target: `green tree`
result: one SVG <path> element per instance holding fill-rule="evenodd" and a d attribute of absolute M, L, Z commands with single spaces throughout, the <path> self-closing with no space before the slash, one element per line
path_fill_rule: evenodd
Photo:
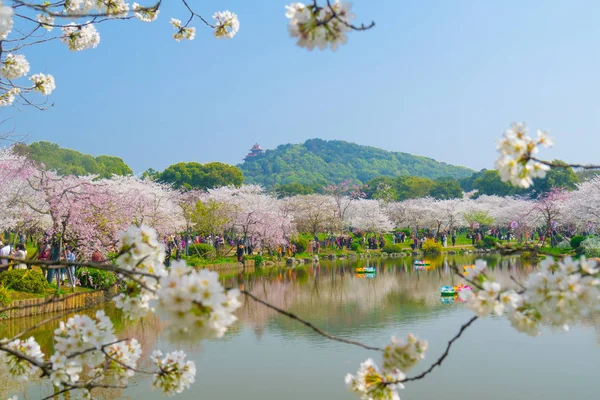
<path fill-rule="evenodd" d="M 470 192 L 474 190 L 475 189 L 473 186 L 476 179 L 480 178 L 485 174 L 487 170 L 486 169 L 482 169 L 482 170 L 474 173 L 470 176 L 458 179 L 458 181 L 460 185 L 464 192 Z"/>
<path fill-rule="evenodd" d="M 302 184 L 321 187 L 346 181 L 364 183 L 379 177 L 414 176 L 433 179 L 448 176 L 455 178 L 461 178 L 471 176 L 473 171 L 467 168 L 441 163 L 431 159 L 400 152 L 394 152 L 337 140 L 327 141 L 319 139 L 311 139 L 301 144 L 290 144 L 282 145 L 273 150 L 268 150 L 259 157 L 250 158 L 240 165 L 247 183 L 261 184 L 268 189 L 274 188 L 279 185 L 297 182 Z"/>
<path fill-rule="evenodd" d="M 560 165 L 564 167 L 553 168 L 547 172 L 545 177 L 540 179 L 534 179 L 534 183 L 532 190 L 536 194 L 548 193 L 555 188 L 561 188 L 569 190 L 573 190 L 576 189 L 579 179 L 576 173 L 564 162 L 560 160 L 553 160 L 553 164 Z"/>
<path fill-rule="evenodd" d="M 70 149 L 61 148 L 58 144 L 43 141 L 27 144 L 18 144 L 13 147 L 16 153 L 26 157 L 49 170 L 53 170 L 62 175 L 98 175 L 102 178 L 108 178 L 114 175 L 130 175 L 134 173 L 127 164 L 119 157 L 109 156 L 103 155 L 96 157 Z"/>
<path fill-rule="evenodd" d="M 483 175 L 477 178 L 473 183 L 473 189 L 477 190 L 477 195 L 486 195 L 509 196 L 517 194 L 520 190 L 509 183 L 503 182 L 497 170 L 486 170 Z"/>
<path fill-rule="evenodd" d="M 102 155 L 95 158 L 102 170 L 104 175 L 108 174 L 113 175 L 130 175 L 134 173 L 130 168 L 121 158 L 113 156 Z"/>
<path fill-rule="evenodd" d="M 430 192 L 430 196 L 437 199 L 448 199 L 463 198 L 463 192 L 461 187 L 459 183 L 455 179 L 449 178 L 440 178 L 435 181 L 433 186 Z"/>
<path fill-rule="evenodd" d="M 142 173 L 141 177 L 142 179 L 155 181 L 159 179 L 161 174 L 160 171 L 155 170 L 152 168 L 148 168 L 147 170 Z"/>
<path fill-rule="evenodd" d="M 301 195 L 314 194 L 316 189 L 310 185 L 304 185 L 298 182 L 278 185 L 276 188 L 277 197 L 280 198 L 289 197 L 297 195 Z"/>
<path fill-rule="evenodd" d="M 488 211 L 479 210 L 481 211 L 475 211 L 465 212 L 464 215 L 465 220 L 470 224 L 477 223 L 482 227 L 492 224 L 494 222 L 494 218 L 489 215 Z"/>
<path fill-rule="evenodd" d="M 219 187 L 232 185 L 237 187 L 241 186 L 244 179 L 241 171 L 237 167 L 218 162 L 203 164 L 196 162 L 181 162 L 170 166 L 161 173 L 158 178 L 159 181 L 173 184 L 175 188 L 198 189 L 204 190 Z"/>
<path fill-rule="evenodd" d="M 420 198 L 429 196 L 434 186 L 434 181 L 430 179 L 413 176 L 401 176 L 394 179 L 394 183 L 393 187 L 397 194 L 397 200 L 402 200 L 414 198 Z"/>
<path fill-rule="evenodd" d="M 389 197 L 393 200 L 397 198 L 397 194 L 394 185 L 394 179 L 390 177 L 383 176 L 379 176 L 370 180 L 366 182 L 362 189 L 367 199 L 379 199 Z"/>
<path fill-rule="evenodd" d="M 228 204 L 217 202 L 211 199 L 205 203 L 201 201 L 196 202 L 194 209 L 190 212 L 190 222 L 193 229 L 198 233 L 205 235 L 223 234 L 226 226 L 230 221 L 230 209 Z"/>

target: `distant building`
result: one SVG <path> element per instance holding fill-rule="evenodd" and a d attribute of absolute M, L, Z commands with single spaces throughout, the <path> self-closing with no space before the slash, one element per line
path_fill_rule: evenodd
<path fill-rule="evenodd" d="M 250 150 L 250 152 L 245 156 L 244 160 L 246 161 L 250 159 L 252 159 L 260 155 L 264 152 L 260 145 L 257 142 Z"/>

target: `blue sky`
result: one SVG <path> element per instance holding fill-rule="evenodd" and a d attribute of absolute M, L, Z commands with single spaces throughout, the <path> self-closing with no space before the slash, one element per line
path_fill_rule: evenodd
<path fill-rule="evenodd" d="M 196 23 L 197 39 L 178 43 L 172 40 L 169 17 L 188 18 L 185 10 L 176 0 L 170 0 L 157 21 L 149 25 L 138 21 L 100 23 L 101 42 L 98 48 L 72 54 L 59 42 L 31 48 L 25 53 L 32 66 L 31 72 L 53 73 L 58 87 L 51 97 L 56 106 L 47 112 L 2 110 L 2 117 L 13 115 L 16 132 L 29 134 L 29 141 L 46 140 L 93 155 L 107 154 L 121 156 L 138 173 L 149 167 L 160 169 L 179 161 L 239 163 L 255 141 L 270 149 L 284 143 L 299 143 L 309 138 L 338 139 L 421 155 L 477 169 L 494 166 L 495 142 L 512 121 L 526 121 L 531 128 L 549 129 L 558 146 L 542 155 L 580 162 L 597 162 L 600 143 L 600 55 L 600 1 L 436 1 L 354 0 L 354 10 L 362 21 L 376 20 L 377 26 L 369 32 L 350 32 L 348 43 L 336 52 L 300 49 L 288 34 L 284 7 L 290 0 L 191 0 L 197 11 L 209 17 L 216 10 L 230 9 L 238 14 L 241 22 L 240 33 L 231 41 L 213 40 L 210 29 Z"/>

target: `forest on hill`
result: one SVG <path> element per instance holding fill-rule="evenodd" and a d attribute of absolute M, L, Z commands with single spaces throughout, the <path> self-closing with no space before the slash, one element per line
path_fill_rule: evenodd
<path fill-rule="evenodd" d="M 544 179 L 534 179 L 534 185 L 528 189 L 517 188 L 501 180 L 497 170 L 483 170 L 476 172 L 469 169 L 438 162 L 428 158 L 402 153 L 397 153 L 341 141 L 326 141 L 312 138 L 303 144 L 289 144 L 261 153 L 238 166 L 219 163 L 178 162 L 161 171 L 150 169 L 142 174 L 142 178 L 170 184 L 176 188 L 204 190 L 224 186 L 239 186 L 243 184 L 259 184 L 279 197 L 293 196 L 300 194 L 322 193 L 327 185 L 343 182 L 352 182 L 360 185 L 367 198 L 375 198 L 399 201 L 413 198 L 430 197 L 438 199 L 462 198 L 464 192 L 476 192 L 473 196 L 486 195 L 536 197 L 557 187 L 573 190 L 577 184 L 594 176 L 597 172 L 575 171 L 570 168 L 557 168 L 550 171 Z M 61 174 L 81 176 L 91 174 L 106 178 L 115 175 L 130 175 L 134 173 L 122 158 L 105 155 L 95 157 L 75 150 L 62 148 L 57 144 L 41 141 L 27 145 L 21 143 L 14 146 L 15 151 L 50 170 L 54 170 Z"/>
<path fill-rule="evenodd" d="M 48 170 L 53 170 L 62 175 L 74 175 L 78 176 L 91 175 L 98 175 L 102 178 L 108 178 L 114 175 L 132 175 L 133 171 L 121 158 L 113 156 L 103 155 L 95 157 L 88 154 L 84 154 L 75 150 L 62 148 L 57 144 L 44 141 L 40 141 L 29 144 L 19 143 L 13 147 L 16 153 L 44 166 Z"/>
<path fill-rule="evenodd" d="M 424 157 L 398 152 L 393 152 L 373 147 L 337 140 L 310 139 L 301 144 L 286 144 L 249 159 L 237 166 L 242 170 L 246 184 L 260 184 L 268 189 L 282 185 L 297 183 L 310 186 L 320 186 L 350 180 L 356 183 L 363 183 L 380 176 L 392 177 L 403 176 L 413 176 L 433 179 L 440 178 L 465 178 L 471 176 L 474 171 L 465 167 L 452 165 Z"/>

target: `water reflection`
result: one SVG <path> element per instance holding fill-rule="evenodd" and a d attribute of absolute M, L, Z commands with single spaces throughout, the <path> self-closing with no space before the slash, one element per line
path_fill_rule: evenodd
<path fill-rule="evenodd" d="M 457 327 L 471 315 L 457 297 L 440 297 L 439 286 L 467 284 L 452 268 L 473 265 L 473 256 L 448 256 L 427 259 L 430 264 L 426 269 L 416 269 L 411 258 L 334 261 L 315 266 L 263 269 L 222 276 L 221 281 L 226 287 L 241 287 L 276 306 L 303 317 L 335 335 L 356 339 L 373 344 L 385 344 L 391 334 L 404 334 L 412 330 L 431 341 L 431 354 L 439 354 L 444 344 L 456 331 Z M 243 397 L 247 399 L 277 398 L 297 400 L 310 398 L 351 399 L 352 395 L 345 393 L 341 379 L 345 372 L 353 371 L 364 358 L 376 355 L 325 340 L 307 328 L 253 301 L 245 301 L 238 313 L 239 323 L 222 339 L 202 344 L 166 343 L 160 335 L 163 325 L 153 316 L 134 323 L 126 323 L 112 305 L 104 306 L 115 325 L 118 338 L 135 337 L 141 340 L 145 356 L 141 366 L 148 367 L 147 355 L 156 347 L 166 350 L 180 348 L 188 352 L 197 361 L 199 374 L 195 388 L 202 388 L 201 396 L 209 399 Z M 457 355 L 449 358 L 444 367 L 425 384 L 417 383 L 401 398 L 424 399 L 439 397 L 447 399 L 479 399 L 483 384 L 472 394 L 457 390 L 450 394 L 440 388 L 454 387 L 464 374 L 486 381 L 501 373 L 508 373 L 505 364 L 515 359 L 503 359 L 517 348 L 524 358 L 520 362 L 547 377 L 553 370 L 553 365 L 535 362 L 544 353 L 543 346 L 554 345 L 553 337 L 532 341 L 527 337 L 514 332 L 505 321 L 491 318 L 478 324 L 465 341 L 457 344 Z M 502 258 L 487 254 L 490 274 L 505 287 L 515 286 L 511 277 L 522 280 L 536 267 L 515 257 Z M 568 362 L 570 357 L 577 356 L 579 364 L 573 371 L 591 370 L 599 355 L 596 347 L 589 355 L 589 341 L 586 335 L 577 331 L 572 336 L 578 341 L 561 343 L 578 343 L 578 347 L 563 354 L 556 348 L 553 354 L 557 362 Z M 0 398 L 17 393 L 28 398 L 39 398 L 52 393 L 49 387 L 36 382 L 25 385 L 3 378 Z M 133 381 L 133 387 L 124 391 L 96 392 L 94 398 L 133 398 L 142 395 L 149 400 L 162 398 L 159 394 L 150 390 L 148 381 L 142 376 Z M 43 318 L 26 318 L 7 322 L 0 328 L 2 337 L 8 337 L 39 322 Z M 55 326 L 50 325 L 34 332 L 46 355 L 51 353 L 51 334 Z M 538 398 L 534 395 L 520 397 L 515 395 L 516 387 L 496 388 L 500 398 Z M 584 398 L 593 381 L 579 375 L 579 397 Z M 566 393 L 557 388 L 543 392 L 546 399 L 558 399 Z M 585 324 L 600 331 L 600 317 L 591 316 Z M 536 383 L 523 382 L 519 390 L 535 394 Z M 180 395 L 184 399 L 199 398 L 198 391 L 193 390 Z M 374 267 L 375 273 L 356 273 L 357 268 Z M 490 371 L 481 376 L 482 370 L 476 366 L 483 362 Z M 495 361 L 492 365 L 484 360 L 493 354 Z"/>

